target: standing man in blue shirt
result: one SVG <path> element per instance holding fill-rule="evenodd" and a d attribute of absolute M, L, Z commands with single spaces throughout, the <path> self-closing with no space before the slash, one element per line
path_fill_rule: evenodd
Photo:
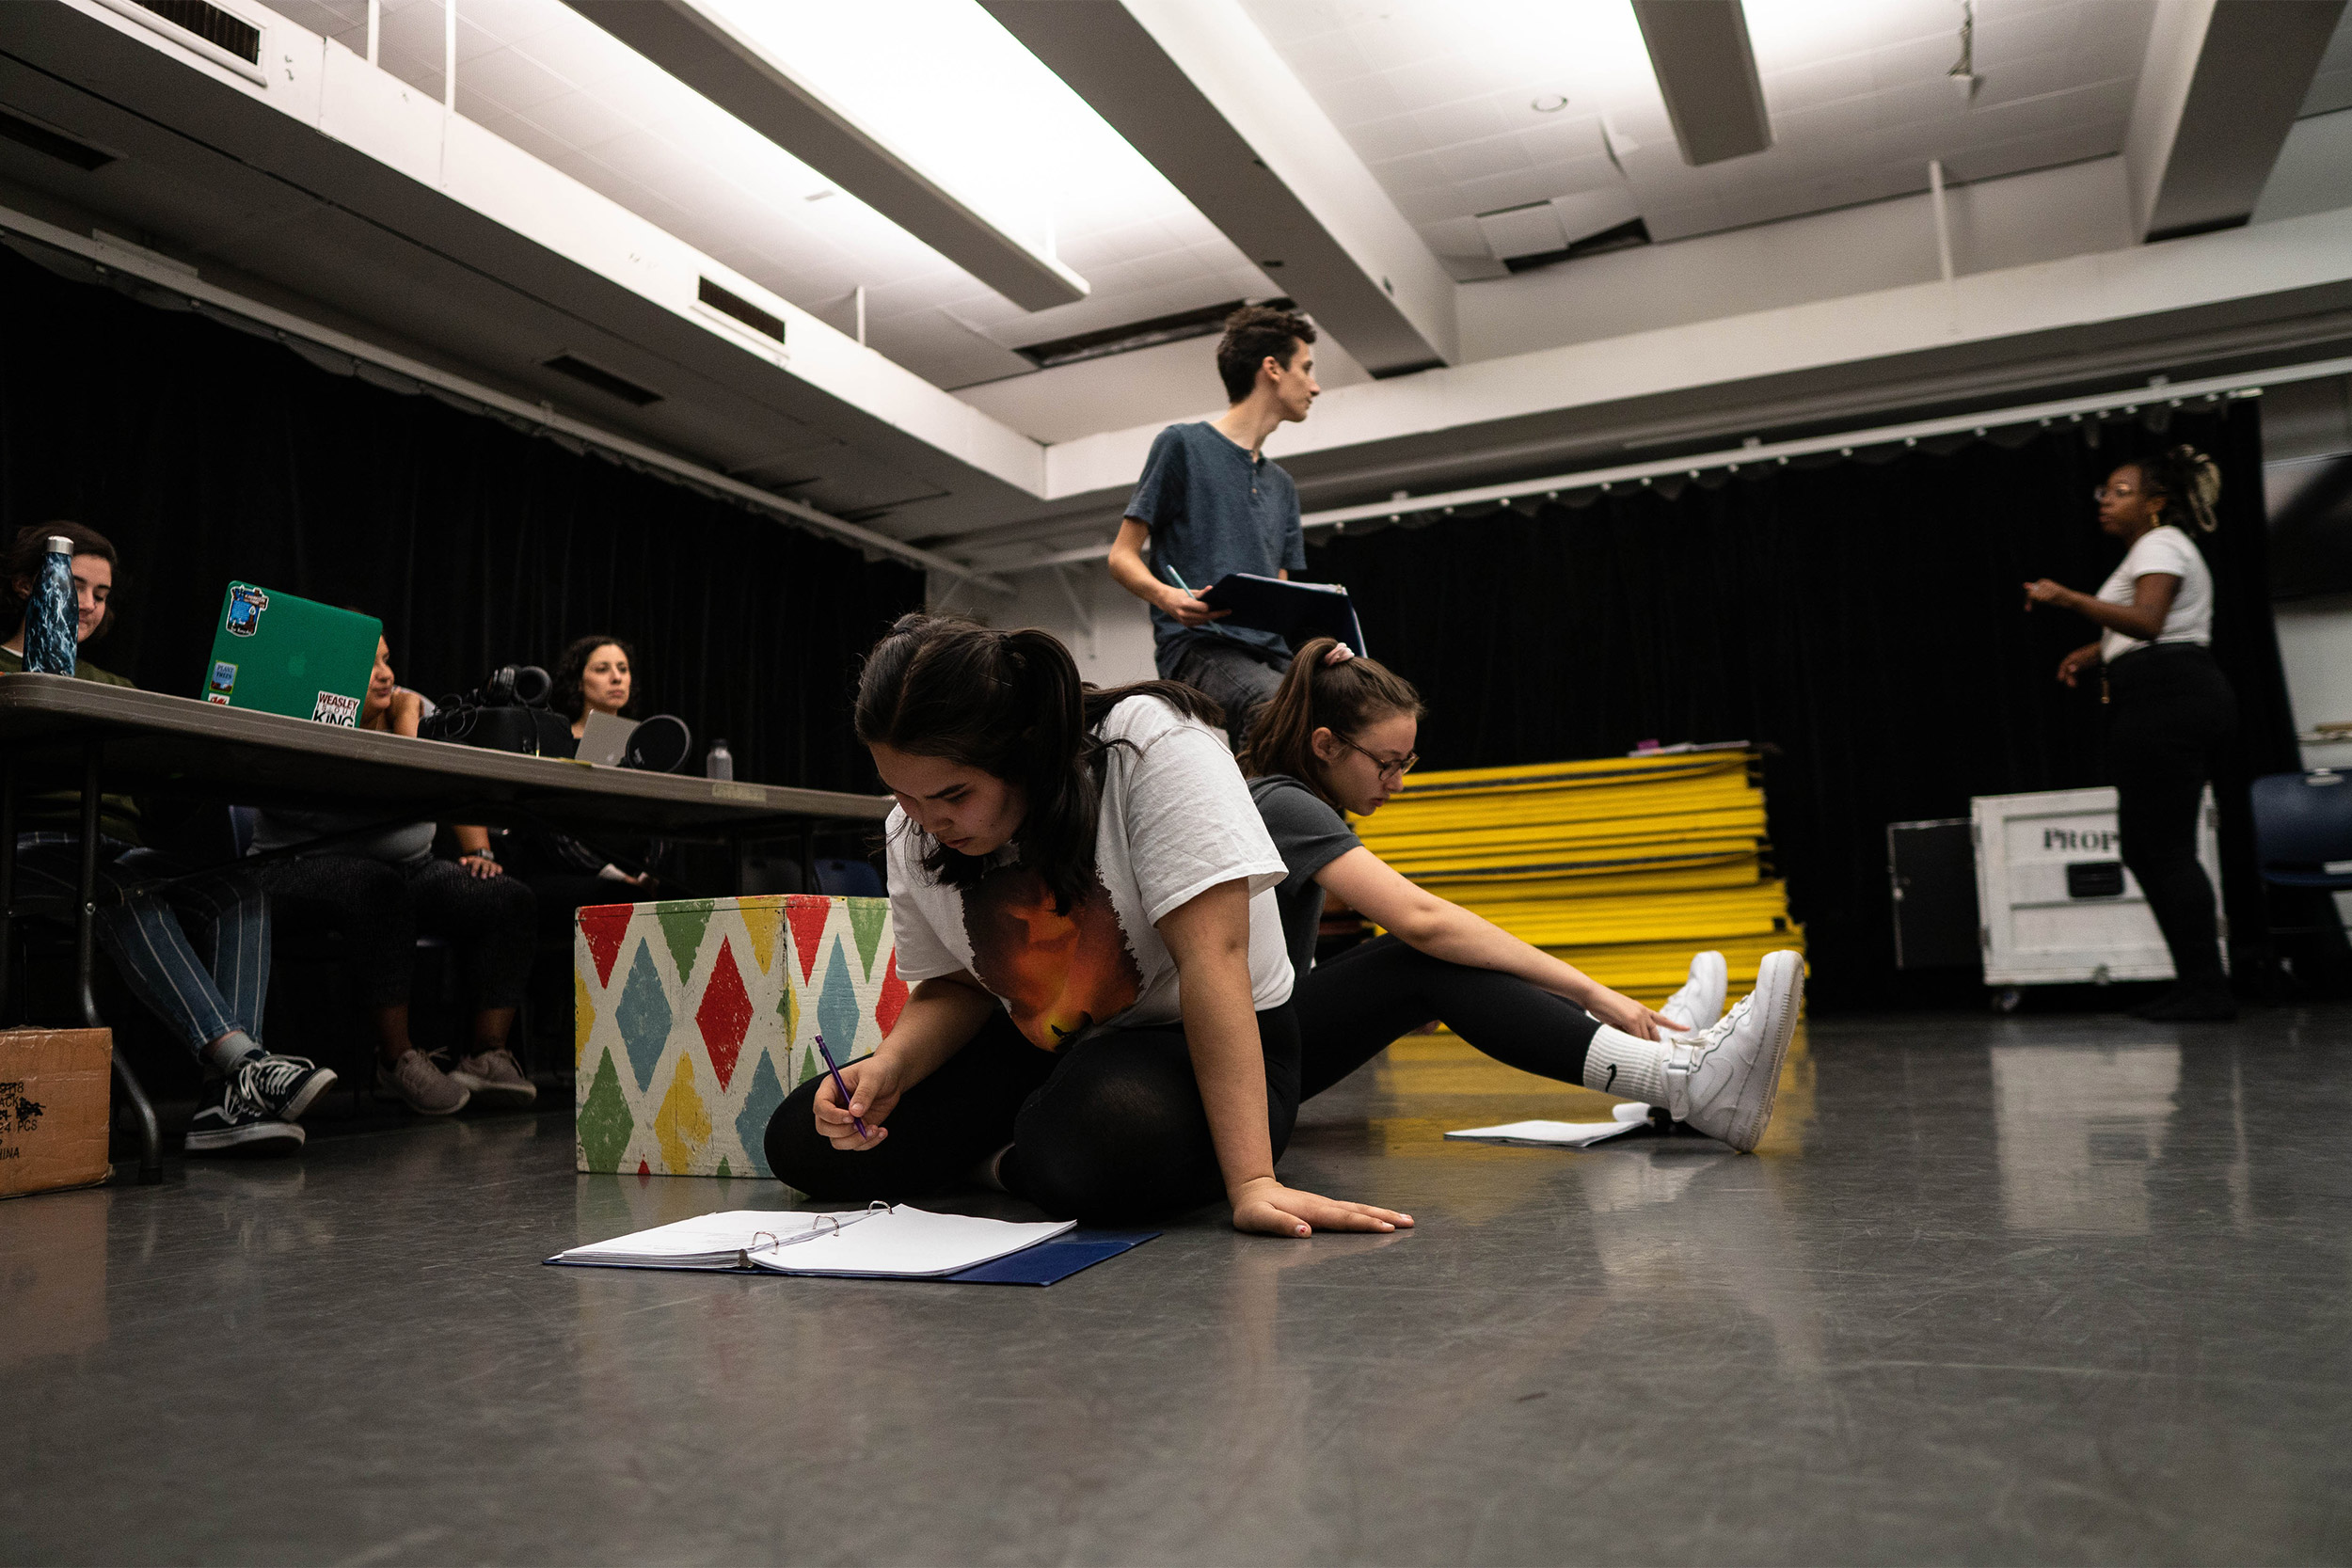
<path fill-rule="evenodd" d="M 1156 437 L 1108 559 L 1114 579 L 1151 607 L 1158 674 L 1194 686 L 1221 705 L 1236 749 L 1254 710 L 1272 695 L 1290 663 L 1292 651 L 1277 633 L 1218 625 L 1231 612 L 1212 610 L 1199 594 L 1232 571 L 1286 578 L 1305 566 L 1298 500 L 1291 476 L 1263 456 L 1263 442 L 1279 423 L 1304 420 L 1320 389 L 1313 377 L 1314 325 L 1299 313 L 1247 305 L 1227 319 L 1216 361 L 1231 404 L 1217 420 L 1168 426 Z"/>

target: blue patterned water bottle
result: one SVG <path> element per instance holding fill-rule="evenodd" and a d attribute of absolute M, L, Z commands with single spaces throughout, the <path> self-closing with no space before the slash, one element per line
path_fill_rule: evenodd
<path fill-rule="evenodd" d="M 31 673 L 72 675 L 77 662 L 77 608 L 71 565 L 72 540 L 53 534 L 25 610 L 24 648 L 25 669 Z"/>

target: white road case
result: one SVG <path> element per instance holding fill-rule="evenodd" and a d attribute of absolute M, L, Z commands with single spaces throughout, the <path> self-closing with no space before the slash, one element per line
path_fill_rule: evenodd
<path fill-rule="evenodd" d="M 2120 863 L 2116 789 L 2110 787 L 1976 798 L 1972 801 L 1984 979 L 1991 986 L 2171 979 L 2175 975 L 2164 941 L 2137 882 Z M 2227 955 L 2226 916 L 2218 916 L 2217 814 L 2209 787 L 2201 805 L 2197 853 L 2217 891 L 2217 914 L 2222 923 L 2222 950 Z"/>

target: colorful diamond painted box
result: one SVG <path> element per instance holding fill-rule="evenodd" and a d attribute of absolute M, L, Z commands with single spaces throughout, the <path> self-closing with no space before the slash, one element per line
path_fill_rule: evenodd
<path fill-rule="evenodd" d="M 824 1070 L 814 1043 L 819 1032 L 838 1062 L 869 1053 L 896 1020 L 908 994 L 897 973 L 887 898 L 809 895 L 755 896 L 582 908 L 578 913 L 575 947 L 577 1164 L 580 1172 L 768 1177 L 762 1138 L 769 1117 L 791 1088 Z"/>

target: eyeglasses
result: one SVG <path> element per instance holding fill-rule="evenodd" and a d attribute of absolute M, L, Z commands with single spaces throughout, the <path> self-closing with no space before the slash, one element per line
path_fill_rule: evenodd
<path fill-rule="evenodd" d="M 1358 752 L 1375 763 L 1380 776 L 1384 778 L 1393 775 L 1400 780 L 1417 767 L 1420 760 L 1417 752 L 1409 753 L 1400 759 L 1385 758 L 1369 751 L 1344 736 L 1334 734 L 1334 738 L 1350 750 Z"/>
<path fill-rule="evenodd" d="M 2130 484 L 2098 485 L 2091 493 L 2095 501 L 2103 502 L 2110 499 L 2126 499 L 2139 494 L 2137 488 Z"/>

